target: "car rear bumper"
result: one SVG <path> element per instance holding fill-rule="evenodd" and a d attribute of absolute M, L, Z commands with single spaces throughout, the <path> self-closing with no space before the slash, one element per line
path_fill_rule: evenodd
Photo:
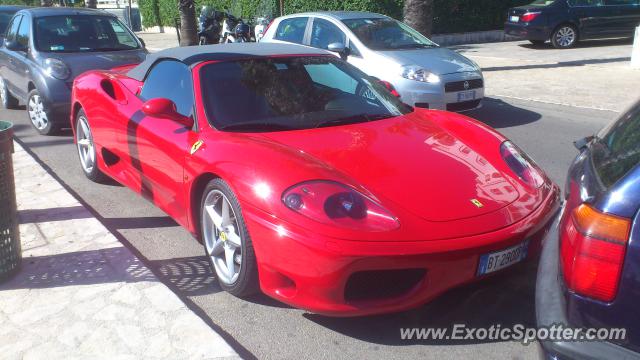
<path fill-rule="evenodd" d="M 550 37 L 550 32 L 547 28 L 540 26 L 534 26 L 522 24 L 507 22 L 504 26 L 505 30 L 505 34 L 519 39 L 532 40 L 547 41 Z"/>
<path fill-rule="evenodd" d="M 505 249 L 529 239 L 529 258 L 535 257 L 539 251 L 541 241 L 548 231 L 552 218 L 559 205 L 559 191 L 555 186 L 540 206 L 524 219 L 500 230 L 463 239 L 416 242 L 393 242 L 348 241 L 325 237 L 297 228 L 243 203 L 243 212 L 257 256 L 261 290 L 266 294 L 282 302 L 317 313 L 333 316 L 357 316 L 402 311 L 420 306 L 446 291 L 459 285 L 483 279 L 487 276 L 476 276 L 480 255 Z M 442 251 L 443 243 L 460 242 L 484 244 L 480 246 L 472 246 L 454 251 Z"/>
<path fill-rule="evenodd" d="M 549 327 L 553 325 L 562 325 L 569 327 L 563 293 L 560 282 L 559 263 L 559 247 L 558 224 L 561 216 L 557 216 L 545 240 L 538 268 L 535 299 L 537 327 Z M 541 341 L 543 359 L 640 359 L 640 354 L 615 344 L 606 341 L 590 342 Z"/>

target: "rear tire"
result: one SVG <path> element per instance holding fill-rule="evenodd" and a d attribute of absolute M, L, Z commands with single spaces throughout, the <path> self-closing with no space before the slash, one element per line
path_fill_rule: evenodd
<path fill-rule="evenodd" d="M 551 36 L 551 42 L 555 49 L 568 49 L 573 47 L 577 44 L 578 40 L 578 32 L 576 28 L 572 25 L 568 24 L 563 24 L 556 29 Z"/>
<path fill-rule="evenodd" d="M 83 109 L 80 109 L 75 120 L 75 139 L 81 167 L 86 177 L 92 181 L 100 183 L 106 181 L 106 176 L 102 173 L 98 167 L 98 155 L 88 119 Z"/>
<path fill-rule="evenodd" d="M 2 103 L 3 108 L 8 109 L 16 109 L 19 104 L 18 100 L 11 94 L 8 88 L 4 79 L 0 77 L 0 100 Z"/>
<path fill-rule="evenodd" d="M 56 135 L 60 130 L 60 126 L 52 121 L 52 117 L 49 111 L 45 110 L 44 99 L 39 93 L 37 89 L 33 89 L 28 93 L 26 109 L 28 117 L 33 127 L 42 135 Z"/>
<path fill-rule="evenodd" d="M 207 258 L 215 274 L 222 289 L 233 295 L 241 298 L 250 296 L 259 291 L 259 284 L 256 258 L 251 239 L 243 217 L 238 199 L 226 182 L 221 179 L 214 179 L 209 182 L 204 190 L 200 205 L 200 232 Z"/>

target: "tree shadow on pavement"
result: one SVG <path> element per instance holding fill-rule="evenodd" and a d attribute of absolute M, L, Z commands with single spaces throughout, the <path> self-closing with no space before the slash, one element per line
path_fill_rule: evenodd
<path fill-rule="evenodd" d="M 541 119 L 542 115 L 536 112 L 512 105 L 500 99 L 492 98 L 485 98 L 483 101 L 483 107 L 466 113 L 464 114 L 478 120 L 494 128 L 507 128 L 532 123 Z"/>
<path fill-rule="evenodd" d="M 117 247 L 97 250 L 78 251 L 44 256 L 33 256 L 24 258 L 20 270 L 7 282 L 0 285 L 0 290 L 52 288 L 57 287 L 114 283 L 155 282 L 160 281 L 169 285 L 184 295 L 190 296 L 207 295 L 222 291 L 218 285 L 215 277 L 205 257 L 192 257 L 150 261 L 148 265 L 156 270 L 154 274 L 141 260 L 136 257 L 125 247 Z"/>
<path fill-rule="evenodd" d="M 511 328 L 518 323 L 531 328 L 535 326 L 535 311 L 534 300 L 537 263 L 529 261 L 514 267 L 508 271 L 482 281 L 451 290 L 422 307 L 417 309 L 395 314 L 354 318 L 333 318 L 309 313 L 302 315 L 307 319 L 341 334 L 371 343 L 394 346 L 423 345 L 446 346 L 498 342 L 503 340 L 477 339 L 460 340 L 444 339 L 424 339 L 402 340 L 401 335 L 401 328 L 447 328 L 450 335 L 454 324 L 462 324 L 469 328 L 487 328 L 498 325 L 502 328 Z"/>

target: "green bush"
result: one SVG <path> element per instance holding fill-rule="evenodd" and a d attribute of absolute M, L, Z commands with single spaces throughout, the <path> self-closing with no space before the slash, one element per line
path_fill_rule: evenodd
<path fill-rule="evenodd" d="M 502 28 L 508 8 L 528 3 L 533 0 L 435 0 L 434 9 L 434 33 L 445 33 L 475 31 L 498 29 Z M 307 11 L 340 10 L 370 11 L 387 15 L 398 19 L 402 19 L 403 0 L 284 0 L 284 12 L 288 14 Z M 268 15 L 275 16 L 279 15 L 279 0 L 196 0 L 198 11 L 202 5 L 207 5 L 219 10 L 229 10 L 232 14 L 246 18 Z M 160 10 L 160 20 L 164 26 L 173 26 L 175 18 L 179 17 L 177 0 L 139 0 L 139 5 L 145 27 L 158 25 L 158 21 L 152 10 L 156 2 Z"/>

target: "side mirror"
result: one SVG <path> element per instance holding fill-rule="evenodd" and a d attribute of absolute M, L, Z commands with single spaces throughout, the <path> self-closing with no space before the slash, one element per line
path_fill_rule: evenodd
<path fill-rule="evenodd" d="M 342 59 L 346 59 L 350 54 L 350 49 L 345 46 L 345 44 L 339 42 L 335 42 L 328 45 L 327 50 L 339 54 Z"/>
<path fill-rule="evenodd" d="M 579 150 L 583 150 L 595 137 L 596 136 L 589 136 L 578 140 L 574 142 L 574 146 Z"/>
<path fill-rule="evenodd" d="M 145 102 L 142 107 L 142 111 L 145 115 L 158 118 L 168 119 L 179 123 L 190 129 L 194 127 L 194 120 L 190 117 L 185 116 L 177 112 L 177 108 L 174 102 L 165 98 L 154 98 Z"/>
<path fill-rule="evenodd" d="M 24 51 L 25 49 L 21 44 L 14 40 L 12 40 L 4 39 L 4 45 L 8 50 L 15 51 Z"/>

